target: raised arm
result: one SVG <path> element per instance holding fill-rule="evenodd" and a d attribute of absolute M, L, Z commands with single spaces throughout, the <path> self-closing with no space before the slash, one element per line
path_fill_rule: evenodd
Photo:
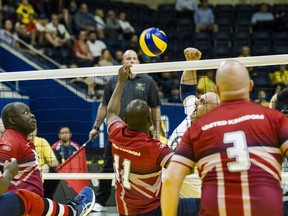
<path fill-rule="evenodd" d="M 181 95 L 181 99 L 184 101 L 186 97 L 197 92 L 194 91 L 197 91 L 197 86 L 192 86 L 197 84 L 197 71 L 195 70 L 185 70 L 182 75 L 181 78 L 180 89 Z M 197 60 L 201 59 L 202 54 L 198 49 L 189 47 L 184 50 L 184 54 L 187 61 L 190 61 Z"/>
<path fill-rule="evenodd" d="M 131 73 L 131 71 L 130 69 L 132 65 L 129 64 L 125 64 L 119 69 L 118 74 L 118 81 L 115 88 L 107 107 L 106 125 L 108 126 L 111 122 L 118 118 L 119 118 L 120 106 L 120 102 L 123 89 L 126 81 Z"/>

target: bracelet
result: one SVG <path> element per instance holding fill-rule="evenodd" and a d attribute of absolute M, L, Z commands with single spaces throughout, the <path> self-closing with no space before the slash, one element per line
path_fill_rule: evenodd
<path fill-rule="evenodd" d="M 93 130 L 94 129 L 98 131 L 100 130 L 98 126 L 93 126 Z"/>

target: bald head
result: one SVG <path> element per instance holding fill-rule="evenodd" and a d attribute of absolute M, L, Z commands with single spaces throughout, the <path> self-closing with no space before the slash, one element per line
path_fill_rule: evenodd
<path fill-rule="evenodd" d="M 27 135 L 31 133 L 35 130 L 36 126 L 36 120 L 34 114 L 30 113 L 30 109 L 26 104 L 19 102 L 14 102 L 6 105 L 2 110 L 2 118 L 5 129 L 13 129 L 27 136 Z"/>
<path fill-rule="evenodd" d="M 244 65 L 239 62 L 235 60 L 226 60 L 221 63 L 216 73 L 216 82 L 217 92 L 220 98 L 220 102 L 226 101 L 242 99 L 249 100 L 249 92 L 253 87 L 253 83 L 250 79 L 248 70 L 246 69 Z"/>
<path fill-rule="evenodd" d="M 149 129 L 152 123 L 149 106 L 147 104 L 144 100 L 138 99 L 131 101 L 127 106 L 125 110 L 125 121 L 128 125 L 128 129 L 136 131 L 140 131 L 149 133 Z"/>
<path fill-rule="evenodd" d="M 201 117 L 212 110 L 217 107 L 219 103 L 219 99 L 217 94 L 213 92 L 210 92 L 203 94 L 195 104 L 195 109 L 191 116 L 192 121 L 193 121 Z"/>
<path fill-rule="evenodd" d="M 133 50 L 127 50 L 123 55 L 122 65 L 123 64 L 138 64 L 140 63 L 138 57 L 137 53 Z"/>

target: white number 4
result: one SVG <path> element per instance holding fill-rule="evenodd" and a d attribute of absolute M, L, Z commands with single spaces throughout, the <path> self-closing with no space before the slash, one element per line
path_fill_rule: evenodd
<path fill-rule="evenodd" d="M 228 169 L 231 172 L 236 172 L 245 171 L 249 169 L 251 165 L 249 153 L 247 147 L 246 137 L 244 132 L 242 131 L 237 131 L 233 132 L 229 132 L 224 134 L 224 136 L 223 140 L 224 144 L 229 144 L 233 143 L 233 147 L 230 147 L 226 149 L 228 158 L 235 158 L 236 160 L 237 161 L 227 163 Z"/>

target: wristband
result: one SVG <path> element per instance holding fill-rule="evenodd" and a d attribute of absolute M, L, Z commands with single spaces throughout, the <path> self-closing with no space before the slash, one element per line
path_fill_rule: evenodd
<path fill-rule="evenodd" d="M 98 131 L 100 130 L 98 126 L 95 126 L 92 128 Z"/>

